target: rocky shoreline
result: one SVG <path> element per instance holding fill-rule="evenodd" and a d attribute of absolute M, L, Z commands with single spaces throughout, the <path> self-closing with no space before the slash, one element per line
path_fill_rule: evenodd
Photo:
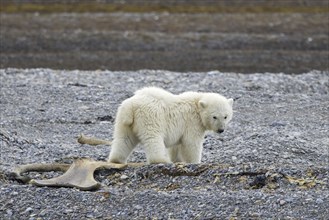
<path fill-rule="evenodd" d="M 1 155 L 0 174 L 0 219 L 193 219 L 326 219 L 329 215 L 328 157 L 329 103 L 329 72 L 313 71 L 299 75 L 275 74 L 270 73 L 256 74 L 223 73 L 218 71 L 204 72 L 187 72 L 183 73 L 158 70 L 144 70 L 127 72 L 36 69 L 0 69 L 1 97 L 0 104 L 1 110 L 0 151 Z M 10 171 L 19 164 L 60 162 L 69 163 L 75 158 L 88 157 L 97 160 L 105 160 L 110 150 L 108 146 L 95 147 L 80 145 L 76 142 L 77 135 L 81 133 L 106 139 L 111 139 L 116 109 L 123 100 L 132 95 L 136 89 L 150 85 L 162 87 L 174 93 L 191 90 L 217 92 L 235 99 L 235 114 L 229 128 L 222 135 L 210 134 L 206 136 L 202 164 L 172 165 L 152 165 L 135 168 L 128 168 L 120 172 L 108 171 L 96 172 L 95 177 L 102 185 L 98 191 L 88 192 L 70 188 L 53 188 L 24 185 L 10 178 Z M 144 152 L 140 149 L 133 154 L 130 162 L 144 162 Z M 36 178 L 42 179 L 58 175 L 56 172 L 42 174 L 30 173 Z"/>

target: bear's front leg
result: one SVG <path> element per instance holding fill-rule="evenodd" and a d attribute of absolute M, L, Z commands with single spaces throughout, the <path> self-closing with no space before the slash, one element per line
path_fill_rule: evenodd
<path fill-rule="evenodd" d="M 165 146 L 164 141 L 162 137 L 150 137 L 152 138 L 147 138 L 141 141 L 146 153 L 147 161 L 149 164 L 162 163 L 169 163 L 171 162 Z"/>
<path fill-rule="evenodd" d="M 181 144 L 177 144 L 172 146 L 167 147 L 167 151 L 169 155 L 171 162 L 175 163 L 180 162 L 184 162 L 184 161 L 181 156 L 181 150 L 182 146 Z"/>
<path fill-rule="evenodd" d="M 201 158 L 202 154 L 203 144 L 202 140 L 184 140 L 182 146 L 181 144 L 180 153 L 180 157 L 181 157 L 183 162 L 190 163 L 201 163 Z"/>

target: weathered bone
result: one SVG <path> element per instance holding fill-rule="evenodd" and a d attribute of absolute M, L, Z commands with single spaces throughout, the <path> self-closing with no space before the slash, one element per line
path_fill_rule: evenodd
<path fill-rule="evenodd" d="M 39 186 L 44 186 L 67 187 L 75 187 L 81 190 L 94 190 L 100 188 L 100 183 L 95 180 L 93 176 L 95 170 L 103 168 L 106 169 L 122 169 L 128 166 L 127 164 L 118 164 L 100 161 L 96 161 L 89 159 L 84 158 L 75 160 L 72 165 L 64 164 L 34 164 L 24 165 L 17 168 L 14 173 L 16 175 L 16 179 L 18 179 L 24 182 L 29 182 L 34 185 Z M 29 181 L 29 179 L 21 176 L 21 174 L 25 172 L 36 171 L 46 172 L 49 171 L 67 171 L 62 175 L 51 179 L 43 180 L 37 180 L 33 179 Z M 132 166 L 137 166 L 142 164 L 132 164 Z"/>
<path fill-rule="evenodd" d="M 99 139 L 92 137 L 88 137 L 82 134 L 80 134 L 77 139 L 78 143 L 83 144 L 94 145 L 92 146 L 101 145 L 111 145 L 111 141 Z"/>
<path fill-rule="evenodd" d="M 62 164 L 54 163 L 52 164 L 32 164 L 22 165 L 16 168 L 15 169 L 13 173 L 12 173 L 15 179 L 24 182 L 22 183 L 26 183 L 30 182 L 31 178 L 24 176 L 20 175 L 27 172 L 34 172 L 32 171 L 41 172 L 60 171 L 64 172 L 68 170 L 69 169 L 71 165 L 69 164 Z"/>

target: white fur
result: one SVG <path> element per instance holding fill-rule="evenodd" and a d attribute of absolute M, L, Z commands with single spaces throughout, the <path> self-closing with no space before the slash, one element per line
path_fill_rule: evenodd
<path fill-rule="evenodd" d="M 139 142 L 145 148 L 148 163 L 164 163 L 177 162 L 200 163 L 201 159 L 205 130 L 211 130 L 217 132 L 219 130 L 223 131 L 232 117 L 233 111 L 232 112 L 233 99 L 227 99 L 219 94 L 211 93 L 186 92 L 179 95 L 175 95 L 162 89 L 153 87 L 149 87 L 137 91 L 134 96 L 124 101 L 118 109 L 115 125 L 111 152 L 109 158 L 109 162 L 122 163 L 126 163 L 129 156 Z"/>

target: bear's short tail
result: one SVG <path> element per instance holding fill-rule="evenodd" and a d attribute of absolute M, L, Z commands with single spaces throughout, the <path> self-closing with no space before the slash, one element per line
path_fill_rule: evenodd
<path fill-rule="evenodd" d="M 88 137 L 82 134 L 80 134 L 77 139 L 78 143 L 82 144 L 86 144 L 94 146 L 99 145 L 111 145 L 111 141 L 107 140 L 98 139 L 93 137 Z"/>

